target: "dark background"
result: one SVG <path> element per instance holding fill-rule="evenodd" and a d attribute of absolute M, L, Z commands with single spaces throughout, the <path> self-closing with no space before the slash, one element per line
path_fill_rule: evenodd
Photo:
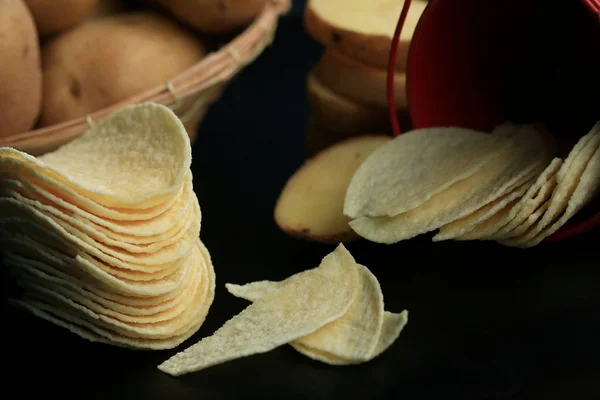
<path fill-rule="evenodd" d="M 391 398 L 414 399 L 445 398 L 468 399 L 597 399 L 600 395 L 600 275 L 597 245 L 600 238 L 598 230 L 575 240 L 523 250 L 505 248 L 492 243 L 464 242 L 431 243 L 427 236 L 388 247 L 362 241 L 348 246 L 357 261 L 369 267 L 381 282 L 388 311 L 410 310 L 409 323 L 399 339 L 389 350 L 370 363 L 349 367 L 333 367 L 313 361 L 285 346 L 268 353 L 234 361 L 179 378 L 168 377 L 155 368 L 160 362 L 211 333 L 248 304 L 226 293 L 225 282 L 241 283 L 263 279 L 280 279 L 316 265 L 333 247 L 291 239 L 278 230 L 272 219 L 274 202 L 287 179 L 304 160 L 303 130 L 307 115 L 304 78 L 321 53 L 320 47 L 305 35 L 300 19 L 302 4 L 298 1 L 294 13 L 282 19 L 274 45 L 236 79 L 205 119 L 194 147 L 193 169 L 195 186 L 203 212 L 202 237 L 213 257 L 217 275 L 217 294 L 207 320 L 196 335 L 175 350 L 156 352 L 135 352 L 89 343 L 63 330 L 2 305 L 3 398 L 20 398 L 32 392 L 78 398 L 153 399 L 285 398 L 290 399 L 370 399 Z"/>

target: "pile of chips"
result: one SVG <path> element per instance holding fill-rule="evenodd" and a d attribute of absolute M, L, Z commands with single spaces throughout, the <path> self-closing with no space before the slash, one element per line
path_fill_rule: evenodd
<path fill-rule="evenodd" d="M 335 250 L 326 256 L 318 267 L 295 274 L 282 281 L 259 281 L 242 285 L 226 284 L 228 291 L 235 296 L 251 301 L 251 305 L 229 320 L 212 335 L 205 338 L 159 365 L 160 370 L 171 375 L 177 376 L 201 370 L 211 366 L 239 358 L 270 351 L 280 346 L 288 344 L 305 356 L 332 365 L 348 365 L 368 362 L 388 349 L 398 338 L 408 321 L 408 312 L 392 313 L 384 310 L 384 299 L 378 279 L 364 266 L 357 263 L 345 247 L 341 243 Z"/>
<path fill-rule="evenodd" d="M 382 145 L 364 161 L 353 176 L 345 196 L 344 214 L 351 219 L 350 226 L 358 235 L 375 242 L 391 244 L 429 232 L 439 230 L 432 240 L 495 240 L 507 246 L 533 247 L 558 230 L 593 199 L 600 189 L 600 121 L 570 150 L 566 159 L 555 157 L 557 148 L 549 134 L 538 125 L 516 125 L 508 122 L 495 128 L 491 134 L 460 128 L 428 128 L 408 132 Z"/>
<path fill-rule="evenodd" d="M 201 212 L 192 184 L 190 142 L 182 123 L 172 111 L 162 105 L 148 103 L 124 107 L 106 118 L 79 137 L 55 151 L 37 158 L 10 148 L 0 148 L 0 248 L 4 264 L 24 292 L 11 302 L 88 340 L 131 348 L 162 349 L 174 347 L 195 333 L 202 324 L 214 299 L 215 277 L 210 254 L 199 239 Z"/>

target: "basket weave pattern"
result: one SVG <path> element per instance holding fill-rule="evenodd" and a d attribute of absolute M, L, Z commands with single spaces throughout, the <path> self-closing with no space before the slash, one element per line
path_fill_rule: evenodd
<path fill-rule="evenodd" d="M 279 17 L 290 10 L 290 0 L 269 0 L 260 15 L 238 36 L 228 44 L 217 51 L 208 55 L 195 65 L 174 77 L 169 81 L 84 117 L 0 139 L 0 147 L 11 147 L 35 156 L 51 151 L 77 137 L 98 121 L 125 105 L 147 102 L 155 102 L 168 106 L 178 115 L 193 139 L 198 124 L 210 105 L 219 98 L 226 84 L 246 66 L 254 61 L 273 41 Z"/>

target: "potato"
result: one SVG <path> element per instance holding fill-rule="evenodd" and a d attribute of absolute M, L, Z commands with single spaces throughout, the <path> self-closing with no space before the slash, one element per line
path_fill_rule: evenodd
<path fill-rule="evenodd" d="M 382 144 L 391 139 L 387 135 L 365 135 L 348 139 L 331 146 L 307 161 L 287 182 L 278 199 L 275 207 L 274 216 L 277 225 L 285 232 L 291 236 L 308 240 L 327 243 L 349 242 L 357 237 L 348 224 L 349 220 L 343 213 L 343 208 L 346 190 L 353 175 L 366 157 Z"/>
<path fill-rule="evenodd" d="M 46 37 L 55 34 L 73 27 L 83 21 L 97 4 L 100 0 L 24 0 L 33 15 L 38 32 L 41 37 Z"/>
<path fill-rule="evenodd" d="M 80 117 L 114 104 L 160 84 L 166 84 L 168 80 L 197 63 L 206 53 L 206 49 L 197 38 L 169 19 L 150 12 L 131 12 L 88 21 L 52 40 L 42 51 L 44 93 L 40 124 L 45 126 Z"/>
<path fill-rule="evenodd" d="M 91 11 L 88 16 L 88 19 L 96 19 L 104 17 L 118 13 L 128 10 L 128 4 L 120 0 L 100 0 L 97 4 Z"/>
<path fill-rule="evenodd" d="M 218 34 L 228 32 L 232 30 L 246 26 L 260 13 L 268 0 L 153 0 L 164 6 L 179 19 L 196 29 L 202 32 L 212 34 Z"/>
<path fill-rule="evenodd" d="M 7 137 L 28 130 L 33 127 L 40 111 L 42 82 L 40 63 L 40 51 L 38 43 L 37 33 L 32 16 L 22 0 L 0 0 L 0 57 L 1 61 L 0 76 L 0 137 Z"/>

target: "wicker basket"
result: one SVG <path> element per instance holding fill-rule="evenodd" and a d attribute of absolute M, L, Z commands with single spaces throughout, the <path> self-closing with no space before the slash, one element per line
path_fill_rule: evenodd
<path fill-rule="evenodd" d="M 51 151 L 80 135 L 96 122 L 125 105 L 151 101 L 168 106 L 178 115 L 184 124 L 192 140 L 195 138 L 196 129 L 210 105 L 218 99 L 226 84 L 248 64 L 254 61 L 273 40 L 279 17 L 290 10 L 290 0 L 268 0 L 261 14 L 238 36 L 225 46 L 204 58 L 194 66 L 174 77 L 169 81 L 103 109 L 86 116 L 50 126 L 25 132 L 5 138 L 0 139 L 0 147 L 11 147 L 35 156 Z"/>

